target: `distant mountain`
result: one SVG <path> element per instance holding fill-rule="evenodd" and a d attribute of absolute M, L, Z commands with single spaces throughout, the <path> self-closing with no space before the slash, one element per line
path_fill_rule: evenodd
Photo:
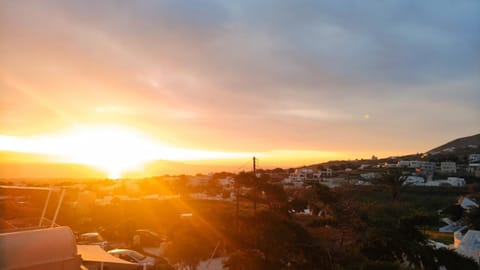
<path fill-rule="evenodd" d="M 86 165 L 62 163 L 49 163 L 45 162 L 25 163 L 6 163 L 0 162 L 0 181 L 3 179 L 19 179 L 17 180 L 26 179 L 75 179 L 98 178 L 102 179 L 106 178 L 106 173 Z"/>
<path fill-rule="evenodd" d="M 237 164 L 231 165 L 227 164 L 223 165 L 219 165 L 214 162 L 203 163 L 199 162 L 184 162 L 165 160 L 155 160 L 144 165 L 141 170 L 137 171 L 131 171 L 124 174 L 124 177 L 139 178 L 149 176 L 159 176 L 168 174 L 171 175 L 179 175 L 183 174 L 190 175 L 194 175 L 198 173 L 206 174 L 209 173 L 225 171 L 230 172 L 235 172 L 238 168 Z"/>
<path fill-rule="evenodd" d="M 472 136 L 464 137 L 456 139 L 445 144 L 435 148 L 427 152 L 429 155 L 448 154 L 462 155 L 474 153 L 480 153 L 480 133 Z"/>

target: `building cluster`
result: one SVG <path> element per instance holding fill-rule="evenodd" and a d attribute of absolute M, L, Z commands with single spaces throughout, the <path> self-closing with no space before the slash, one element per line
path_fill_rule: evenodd
<path fill-rule="evenodd" d="M 324 178 L 333 176 L 333 170 L 328 168 L 324 170 L 316 170 L 309 168 L 299 168 L 301 169 L 297 169 L 292 173 L 288 175 L 288 177 L 283 181 L 286 183 L 298 184 L 309 183 L 313 183 L 322 181 Z"/>
<path fill-rule="evenodd" d="M 472 154 L 470 155 L 468 160 L 469 162 L 467 170 L 468 172 L 476 177 L 480 177 L 480 154 Z"/>
<path fill-rule="evenodd" d="M 471 258 L 477 262 L 479 262 L 480 256 L 480 231 L 470 229 L 467 223 L 463 217 L 458 220 L 453 220 L 447 217 L 441 219 L 446 225 L 439 228 L 439 232 L 444 233 L 452 233 L 453 239 L 453 244 L 446 247 L 464 256 Z M 456 203 L 456 207 L 460 208 L 462 212 L 467 213 L 474 211 L 479 208 L 479 205 L 474 199 L 461 196 Z"/>
<path fill-rule="evenodd" d="M 438 186 L 444 186 L 461 187 L 466 185 L 465 175 L 480 177 L 480 154 L 471 154 L 468 158 L 468 163 L 458 163 L 454 161 L 448 161 L 434 162 L 422 160 L 401 160 L 386 162 L 379 162 L 378 159 L 371 159 L 369 163 L 365 163 L 358 165 L 334 170 L 330 168 L 324 169 L 316 169 L 309 167 L 299 168 L 287 175 L 282 182 L 286 186 L 298 187 L 315 183 L 321 183 L 333 187 L 346 182 L 359 185 L 371 185 L 373 180 L 380 178 L 385 171 L 393 169 L 399 170 L 403 172 L 403 177 L 404 185 L 411 185 L 431 187 Z"/>

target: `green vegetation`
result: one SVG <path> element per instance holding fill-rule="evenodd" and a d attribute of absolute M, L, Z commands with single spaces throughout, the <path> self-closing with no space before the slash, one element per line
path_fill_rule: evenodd
<path fill-rule="evenodd" d="M 467 194 L 468 189 L 407 187 L 399 185 L 388 175 L 376 186 L 354 186 L 346 185 L 333 189 L 320 185 L 285 191 L 281 185 L 273 184 L 268 177 L 255 179 L 252 174 L 242 173 L 235 176 L 237 181 L 232 190 L 239 200 L 203 200 L 190 198 L 188 194 L 198 192 L 215 195 L 224 192 L 218 183 L 219 176 L 206 182 L 206 186 L 194 187 L 187 185 L 185 176 L 180 177 L 178 182 L 166 182 L 155 179 L 148 179 L 138 182 L 139 190 L 131 191 L 124 183 L 113 189 L 116 194 L 135 194 L 139 196 L 150 194 L 172 195 L 183 194 L 179 197 L 162 200 L 151 199 L 131 200 L 114 199 L 110 204 L 98 205 L 88 193 L 70 191 L 62 208 L 58 223 L 70 226 L 77 232 L 100 231 L 108 240 L 130 243 L 135 229 L 146 228 L 153 230 L 166 237 L 168 243 L 165 255 L 170 263 L 190 269 L 195 269 L 199 261 L 215 256 L 227 257 L 223 265 L 231 270 L 290 269 L 356 270 L 377 269 L 437 269 L 444 265 L 447 270 L 460 269 L 478 269 L 476 263 L 449 250 L 432 248 L 429 238 L 448 244 L 448 235 L 433 232 L 439 225 L 438 210 L 443 209 L 447 215 L 461 217 L 465 214 L 452 206 L 458 196 Z M 1 208 L 5 217 L 30 214 L 35 208 L 31 205 L 11 207 L 7 205 Z M 89 189 L 102 195 L 102 186 L 109 186 L 110 182 L 89 184 Z M 468 217 L 472 225 L 477 226 L 480 214 L 473 210 Z M 38 206 L 44 197 L 33 192 L 29 196 Z M 309 208 L 313 215 L 294 214 Z M 182 217 L 181 213 L 191 213 L 191 217 Z"/>

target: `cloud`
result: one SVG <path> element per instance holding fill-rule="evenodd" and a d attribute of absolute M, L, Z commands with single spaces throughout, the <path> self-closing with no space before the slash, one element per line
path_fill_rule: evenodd
<path fill-rule="evenodd" d="M 213 140 L 228 144 L 224 138 L 242 134 L 247 146 L 256 147 L 267 141 L 274 142 L 273 148 L 292 139 L 305 141 L 305 145 L 319 140 L 313 136 L 295 133 L 300 129 L 316 134 L 334 121 L 350 126 L 335 125 L 335 132 L 318 135 L 325 140 L 332 139 L 334 133 L 360 133 L 383 132 L 387 136 L 395 136 L 407 129 L 448 133 L 436 116 L 440 114 L 461 133 L 472 132 L 471 123 L 480 112 L 474 101 L 478 99 L 479 49 L 480 3 L 476 1 L 391 1 L 261 1 L 42 1 L 0 2 L 0 34 L 4 41 L 0 46 L 0 78 L 13 78 L 38 86 L 33 91 L 56 104 L 74 118 L 83 118 L 85 107 L 110 106 L 106 111 L 126 114 L 121 106 L 128 103 L 128 121 L 147 122 L 149 126 L 169 126 L 178 130 L 178 137 L 187 138 L 194 130 Z M 254 128 L 266 140 L 261 140 L 248 135 Z M 462 109 L 446 114 L 444 109 L 449 106 Z M 278 133 L 284 134 L 285 139 L 267 139 Z M 5 88 L 6 95 L 14 96 L 13 90 Z M 13 126 L 12 121 L 4 121 L 2 125 Z M 364 122 L 364 115 L 375 115 Z"/>

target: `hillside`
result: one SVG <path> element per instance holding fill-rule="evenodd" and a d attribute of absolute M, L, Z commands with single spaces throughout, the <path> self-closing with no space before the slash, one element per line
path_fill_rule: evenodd
<path fill-rule="evenodd" d="M 445 144 L 435 148 L 427 152 L 427 153 L 431 155 L 444 154 L 449 154 L 462 155 L 469 154 L 477 152 L 480 152 L 480 134 L 476 134 L 471 136 L 459 138 L 451 141 Z"/>
<path fill-rule="evenodd" d="M 401 156 L 381 158 L 377 160 L 345 160 L 331 161 L 304 166 L 309 168 L 328 167 L 357 167 L 363 164 L 374 164 L 386 162 L 395 162 L 399 160 L 427 160 L 437 162 L 448 160 L 453 160 L 463 162 L 467 162 L 469 154 L 480 153 L 480 133 L 475 135 L 459 138 L 437 147 L 423 154 L 413 154 Z"/>

